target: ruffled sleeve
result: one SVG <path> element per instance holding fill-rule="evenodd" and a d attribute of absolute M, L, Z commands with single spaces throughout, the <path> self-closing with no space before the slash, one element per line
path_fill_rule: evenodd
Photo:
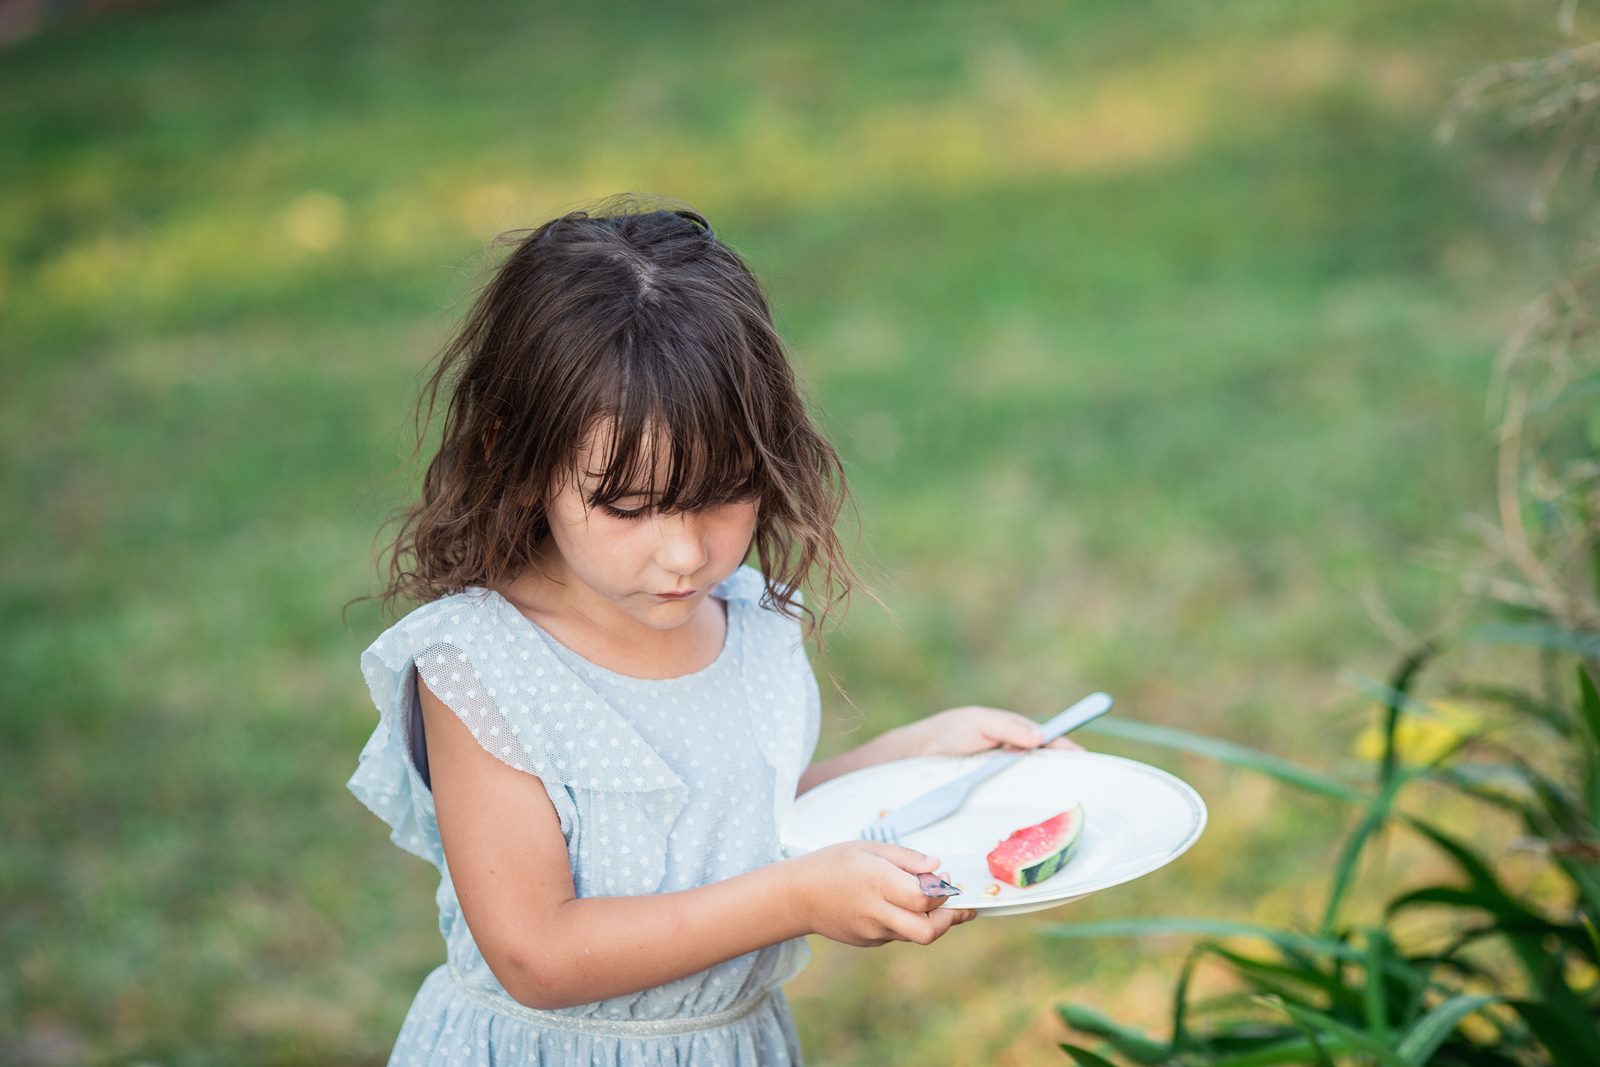
<path fill-rule="evenodd" d="M 408 750 L 407 737 L 421 735 L 417 676 L 459 717 L 483 749 L 515 769 L 538 776 L 555 806 L 570 847 L 585 815 L 605 822 L 606 838 L 623 842 L 625 860 L 596 883 L 609 894 L 654 892 L 664 876 L 669 831 L 688 798 L 687 786 L 622 717 L 539 641 L 503 613 L 516 610 L 485 591 L 475 588 L 420 608 L 384 633 L 362 656 L 362 668 L 381 718 L 348 785 L 352 792 L 391 827 L 391 840 L 443 869 L 433 798 Z"/>
<path fill-rule="evenodd" d="M 804 647 L 801 620 L 776 608 L 766 594 L 764 577 L 755 569 L 743 566 L 723 584 L 720 591 L 730 598 L 745 599 L 751 646 L 743 661 L 743 680 L 750 706 L 765 718 L 757 732 L 759 746 L 774 770 L 773 817 L 780 834 L 793 812 L 799 777 L 815 752 L 820 730 L 820 693 Z M 803 603 L 799 590 L 793 591 L 796 609 Z"/>

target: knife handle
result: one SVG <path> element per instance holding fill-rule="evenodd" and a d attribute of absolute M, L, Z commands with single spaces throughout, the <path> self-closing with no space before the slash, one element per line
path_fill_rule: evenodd
<path fill-rule="evenodd" d="M 1045 738 L 1043 743 L 1047 743 L 1100 717 L 1109 711 L 1113 702 L 1111 697 L 1103 692 L 1094 692 L 1039 726 Z"/>
<path fill-rule="evenodd" d="M 1040 725 L 1045 744 L 1107 713 L 1113 704 L 1112 698 L 1104 692 L 1094 692 Z M 989 758 L 976 768 L 955 780 L 963 797 L 974 787 L 1023 756 L 1033 749 L 999 753 Z"/>

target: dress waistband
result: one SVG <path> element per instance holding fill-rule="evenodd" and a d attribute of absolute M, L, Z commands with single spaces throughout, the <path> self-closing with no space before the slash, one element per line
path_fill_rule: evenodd
<path fill-rule="evenodd" d="M 770 1000 L 773 991 L 771 987 L 763 993 L 729 1009 L 698 1016 L 635 1020 L 594 1018 L 532 1008 L 493 991 L 469 984 L 450 962 L 446 962 L 449 975 L 464 994 L 484 1007 L 545 1029 L 584 1033 L 604 1036 L 637 1038 L 675 1035 L 713 1029 L 727 1025 L 748 1015 Z"/>

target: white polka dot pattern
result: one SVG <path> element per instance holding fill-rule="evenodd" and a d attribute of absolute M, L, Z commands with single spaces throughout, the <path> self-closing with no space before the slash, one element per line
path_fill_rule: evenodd
<path fill-rule="evenodd" d="M 762 575 L 744 566 L 714 591 L 729 605 L 725 648 L 711 665 L 690 675 L 664 680 L 635 679 L 598 667 L 561 645 L 498 594 L 475 587 L 418 608 L 380 636 L 362 655 L 362 670 L 381 718 L 347 787 L 391 827 L 391 840 L 440 868 L 440 924 L 451 963 L 467 982 L 503 993 L 471 940 L 445 864 L 430 793 L 406 751 L 407 725 L 418 717 L 415 679 L 419 674 L 489 753 L 516 769 L 539 776 L 560 817 L 579 896 L 629 895 L 688 888 L 727 878 L 780 857 L 777 833 L 792 809 L 797 778 L 814 751 L 820 727 L 820 696 L 800 639 L 799 624 L 764 605 Z M 725 962 L 656 989 L 565 1010 L 572 1014 L 617 1019 L 661 1018 L 726 1010 L 776 985 L 810 958 L 803 938 Z M 426 983 L 412 1013 L 488 1011 L 452 994 L 453 983 Z M 774 1032 L 772 1012 L 755 1012 L 744 1025 Z M 408 1016 L 407 1033 L 435 1029 Z"/>

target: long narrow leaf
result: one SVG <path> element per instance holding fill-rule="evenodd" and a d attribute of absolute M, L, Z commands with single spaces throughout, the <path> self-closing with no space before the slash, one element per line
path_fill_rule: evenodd
<path fill-rule="evenodd" d="M 1506 920 L 1496 920 L 1496 933 L 1502 934 L 1516 956 L 1533 988 L 1538 990 L 1543 999 L 1539 1004 L 1561 1020 L 1587 1016 L 1590 1012 L 1581 999 L 1566 983 L 1559 968 L 1550 968 L 1551 958 L 1541 943 L 1543 935 L 1506 926 Z M 1406 815 L 1405 822 L 1432 840 L 1452 857 L 1472 881 L 1471 889 L 1477 897 L 1493 901 L 1496 906 L 1510 912 L 1530 913 L 1511 897 L 1480 858 L 1464 845 L 1422 820 Z M 1588 1033 L 1593 1049 L 1593 1058 L 1583 1062 L 1600 1063 L 1600 1034 Z M 1534 1020 L 1525 1014 L 1531 1027 Z"/>
<path fill-rule="evenodd" d="M 1171 1049 L 1133 1028 L 1118 1023 L 1082 1005 L 1064 1004 L 1057 1007 L 1057 1014 L 1072 1028 L 1104 1039 L 1120 1053 L 1140 1064 L 1153 1065 L 1166 1063 L 1174 1057 Z"/>
<path fill-rule="evenodd" d="M 1307 1028 L 1336 1035 L 1355 1050 L 1369 1054 L 1386 1067 L 1412 1067 L 1396 1051 L 1367 1034 L 1325 1014 L 1286 1003 L 1278 1003 L 1271 1005 L 1279 1008 Z"/>
<path fill-rule="evenodd" d="M 1480 909 L 1495 917 L 1494 929 L 1499 931 L 1512 930 L 1543 935 L 1548 934 L 1576 938 L 1581 946 L 1582 930 L 1555 923 L 1523 907 L 1507 897 L 1499 897 L 1476 888 L 1463 888 L 1444 886 L 1427 886 L 1405 893 L 1386 904 L 1386 914 L 1393 915 L 1404 909 L 1421 904 L 1430 904 Z"/>
<path fill-rule="evenodd" d="M 1312 792 L 1351 802 L 1365 802 L 1365 794 L 1334 778 L 1279 757 L 1231 742 L 1153 724 L 1104 717 L 1082 728 L 1100 734 L 1158 745 L 1212 758 L 1264 774 Z"/>
<path fill-rule="evenodd" d="M 1269 993 L 1289 1002 L 1314 1007 L 1318 1006 L 1292 987 L 1297 986 L 1309 988 L 1326 996 L 1330 1006 L 1350 1011 L 1359 1010 L 1360 1002 L 1353 990 L 1342 985 L 1337 979 L 1314 966 L 1279 964 L 1253 958 L 1212 942 L 1200 942 L 1195 952 L 1214 955 L 1230 964 L 1258 988 L 1258 992 Z"/>
<path fill-rule="evenodd" d="M 1570 738 L 1573 728 L 1573 717 L 1569 712 L 1555 705 L 1542 701 L 1523 691 L 1506 687 L 1468 684 L 1449 689 L 1446 695 L 1458 699 L 1494 701 L 1539 721 L 1563 738 Z"/>
<path fill-rule="evenodd" d="M 1379 1041 L 1387 1043 L 1389 1035 L 1388 1018 L 1387 989 L 1383 974 L 1384 966 L 1392 949 L 1392 944 L 1387 934 L 1379 928 L 1369 928 L 1366 932 L 1366 950 L 1364 1004 L 1367 1028 Z"/>
<path fill-rule="evenodd" d="M 1490 1003 L 1501 1001 L 1503 997 L 1496 995 L 1461 995 L 1441 1003 L 1422 1017 L 1400 1042 L 1397 1048 L 1398 1053 L 1416 1067 L 1424 1067 L 1434 1053 L 1456 1028 L 1462 1019 Z"/>
<path fill-rule="evenodd" d="M 1478 800 L 1528 818 L 1528 801 L 1537 797 L 1518 768 L 1501 763 L 1470 761 L 1457 761 L 1448 766 L 1431 769 L 1427 772 L 1428 779 L 1454 788 Z M 1506 795 L 1513 790 L 1519 795 Z"/>
<path fill-rule="evenodd" d="M 1600 1037 L 1596 1034 L 1593 1016 L 1587 1011 L 1559 1011 L 1547 1002 L 1522 999 L 1509 999 L 1505 1002 L 1516 1010 L 1526 1022 L 1536 1039 L 1550 1052 L 1553 1062 L 1560 1064 L 1600 1064 Z"/>
<path fill-rule="evenodd" d="M 1281 1067 L 1285 1065 L 1303 1065 L 1316 1051 L 1309 1039 L 1296 1037 L 1249 1052 L 1218 1058 L 1209 1062 L 1211 1067 Z M 1355 1051 L 1350 1045 L 1338 1038 L 1322 1038 L 1322 1046 L 1327 1052 L 1338 1053 Z"/>
<path fill-rule="evenodd" d="M 1339 676 L 1340 680 L 1363 694 L 1388 707 L 1396 707 L 1427 717 L 1437 717 L 1438 713 L 1423 700 L 1411 695 L 1408 689 L 1397 688 L 1397 683 L 1382 681 L 1365 674 L 1353 671 L 1342 671 Z"/>
<path fill-rule="evenodd" d="M 1418 674 L 1426 663 L 1440 652 L 1440 646 L 1429 640 L 1405 657 L 1388 688 L 1391 695 L 1387 701 L 1383 753 L 1380 761 L 1378 787 L 1391 797 L 1397 785 L 1395 778 L 1398 765 L 1396 746 L 1396 736 L 1400 719 L 1412 702 L 1410 694 Z"/>
<path fill-rule="evenodd" d="M 1180 970 L 1173 994 L 1171 1041 L 1172 1049 L 1181 1051 L 1189 1049 L 1192 1044 L 1187 1028 L 1187 1016 L 1189 1009 L 1189 988 L 1195 968 L 1206 953 L 1208 946 L 1213 946 L 1216 942 L 1202 941 L 1193 946 L 1187 954 Z"/>
<path fill-rule="evenodd" d="M 1336 923 L 1339 910 L 1354 874 L 1355 868 L 1370 839 L 1387 820 L 1400 779 L 1391 777 L 1385 781 L 1379 792 L 1371 800 L 1361 821 L 1343 846 L 1319 931 L 1322 936 L 1328 936 Z"/>
<path fill-rule="evenodd" d="M 1059 1047 L 1068 1053 L 1080 1067 L 1117 1067 L 1113 1062 L 1087 1049 L 1063 1041 Z"/>
<path fill-rule="evenodd" d="M 1580 693 L 1580 710 L 1593 742 L 1600 745 L 1600 693 L 1584 668 L 1580 665 L 1577 670 Z"/>
<path fill-rule="evenodd" d="M 1288 931 L 1246 922 L 1177 916 L 1044 925 L 1037 931 L 1045 936 L 1065 938 L 1117 937 L 1180 934 L 1194 934 L 1212 937 L 1251 937 L 1266 940 L 1286 954 L 1297 953 L 1302 961 L 1320 954 L 1361 964 L 1368 958 L 1362 950 L 1338 939 Z M 1385 973 L 1409 987 L 1417 982 L 1417 975 L 1408 968 L 1391 960 L 1385 966 Z"/>
<path fill-rule="evenodd" d="M 1580 664 L 1577 669 L 1580 698 L 1579 702 L 1580 712 L 1589 731 L 1591 742 L 1584 750 L 1585 773 L 1589 814 L 1589 827 L 1600 830 L 1600 746 L 1600 708 L 1600 692 L 1584 667 Z"/>
<path fill-rule="evenodd" d="M 1573 652 L 1586 657 L 1600 657 L 1600 636 L 1546 624 L 1530 623 L 1490 623 L 1471 628 L 1464 632 L 1463 639 L 1482 643 L 1538 647 L 1555 651 Z"/>

